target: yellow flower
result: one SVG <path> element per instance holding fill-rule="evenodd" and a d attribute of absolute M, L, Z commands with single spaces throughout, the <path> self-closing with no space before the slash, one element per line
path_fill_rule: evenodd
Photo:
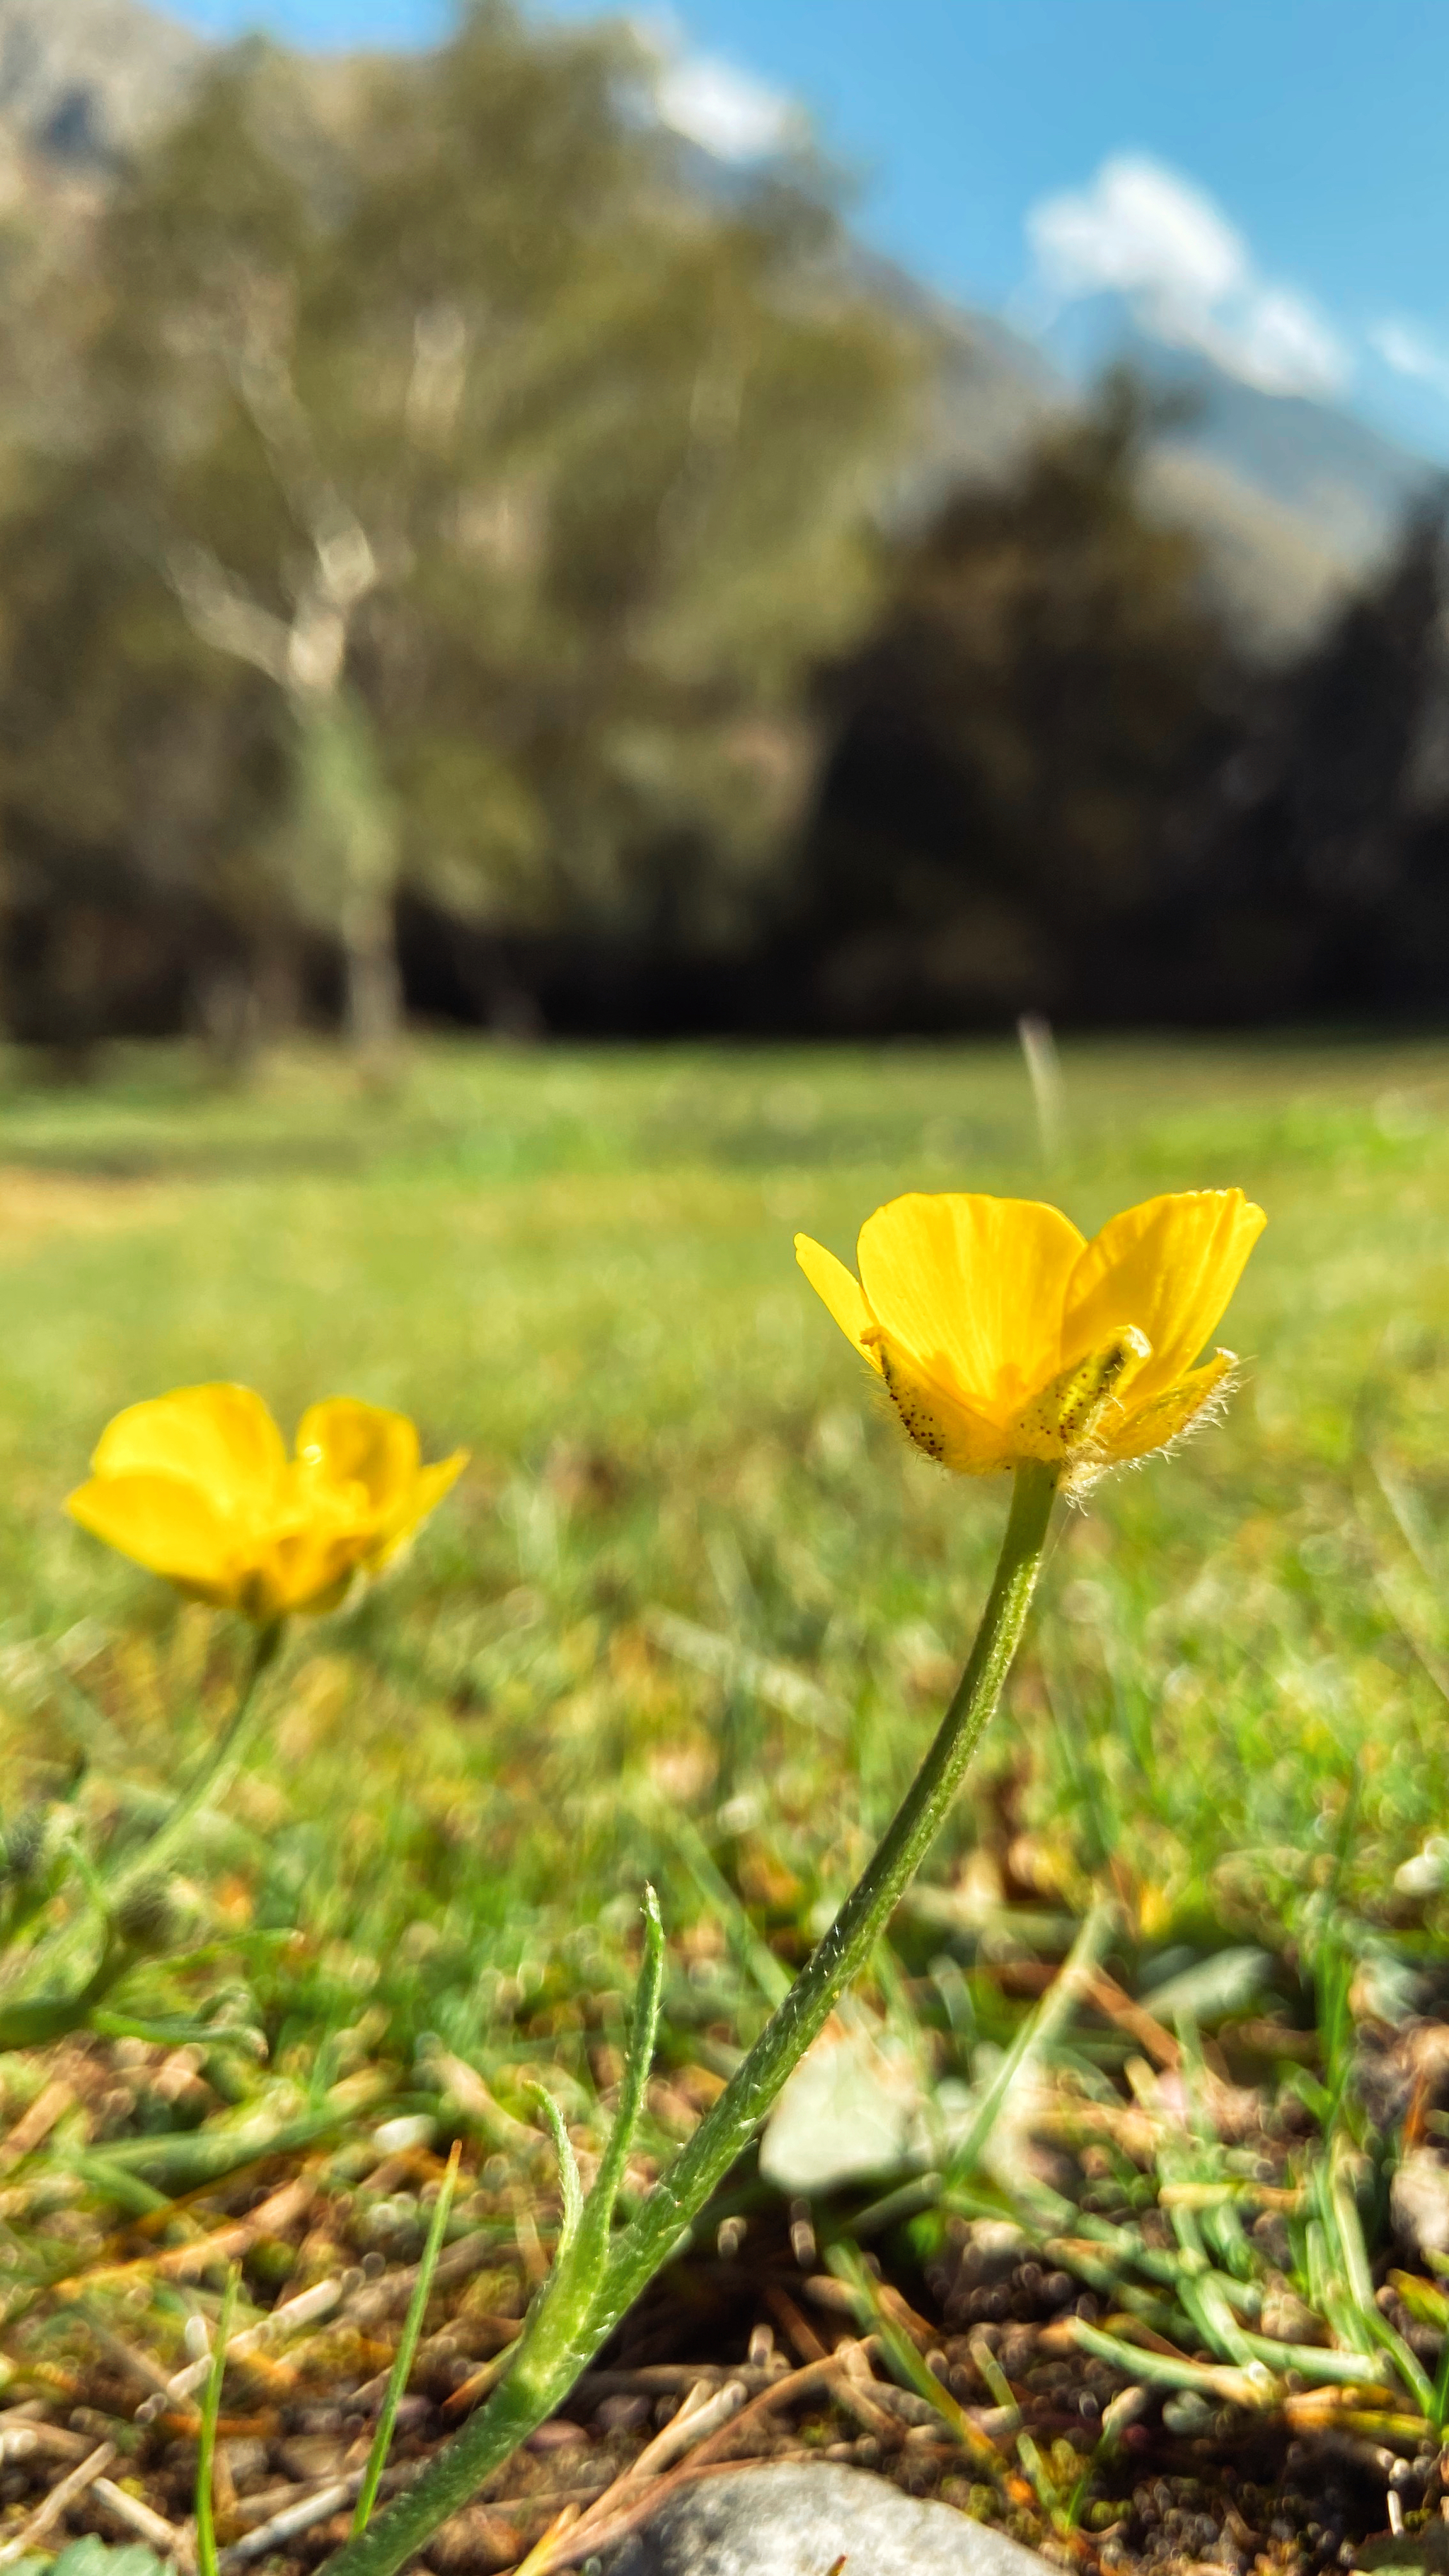
<path fill-rule="evenodd" d="M 1193 1366 L 1226 1307 L 1266 1217 L 1238 1190 L 1163 1195 L 1113 1218 L 1090 1244 L 1060 1211 L 1040 1203 L 966 1194 L 906 1195 L 877 1210 L 858 1240 L 859 1281 L 827 1250 L 803 1235 L 796 1238 L 797 1260 L 842 1329 L 881 1376 L 909 1435 L 927 1454 L 958 1473 L 985 1474 L 1033 1459 L 1060 1466 L 1065 1486 L 1082 1490 L 1106 1467 L 1146 1457 L 1192 1427 L 1223 1391 L 1236 1361 L 1224 1350 Z"/>
<path fill-rule="evenodd" d="M 343 1397 L 312 1406 L 299 1426 L 295 1459 L 288 1460 L 280 1433 L 261 1397 L 241 1386 L 221 1383 L 182 1388 L 124 1410 L 108 1425 L 92 1458 L 93 1477 L 69 1497 L 68 1508 L 80 1525 L 193 1596 L 239 1610 L 264 1626 L 293 1611 L 323 1611 L 336 1605 L 355 1572 L 382 1567 L 429 1514 L 460 1473 L 466 1452 L 422 1468 L 416 1427 L 407 1417 Z"/>

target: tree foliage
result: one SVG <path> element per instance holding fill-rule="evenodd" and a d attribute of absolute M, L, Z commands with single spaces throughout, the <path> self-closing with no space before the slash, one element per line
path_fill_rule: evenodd
<path fill-rule="evenodd" d="M 835 737 L 807 847 L 803 903 L 819 951 L 818 1004 L 826 1021 L 937 1028 L 1029 1009 L 1081 1011 L 1095 974 L 1120 1008 L 1119 949 L 1154 898 L 1174 810 L 1200 780 L 1223 735 L 1214 702 L 1227 648 L 1203 602 L 1199 553 L 1188 534 L 1158 522 L 1140 500 L 1139 465 L 1152 414 L 1127 378 L 1111 379 L 1090 414 L 1050 433 L 1014 479 L 955 493 L 895 565 L 886 607 L 866 646 L 825 678 Z"/>
<path fill-rule="evenodd" d="M 102 1028 L 198 1025 L 229 1055 L 310 1003 L 340 1011 L 359 1044 L 385 1049 L 400 1011 L 399 926 L 423 997 L 507 1026 L 947 1031 L 1034 1011 L 1099 1023 L 1440 1007 L 1449 992 L 1449 735 L 1442 510 L 1433 501 L 1292 670 L 1260 668 L 1214 613 L 1197 542 L 1147 504 L 1141 466 L 1161 420 L 1122 376 L 1006 470 L 915 507 L 936 352 L 930 326 L 851 250 L 825 171 L 807 159 L 744 179 L 689 157 L 651 113 L 649 58 L 626 26 L 535 23 L 503 0 L 476 0 L 435 53 L 322 68 L 255 41 L 218 56 L 186 107 L 96 201 L 41 199 L 0 228 L 8 402 L 0 427 L 0 949 L 11 1030 L 80 1048 Z"/>
<path fill-rule="evenodd" d="M 261 43 L 223 56 L 183 116 L 130 171 L 88 244 L 72 318 L 72 399 L 17 463 L 17 501 L 0 532 L 9 611 L 0 684 L 0 780 L 11 848 L 32 879 L 58 867 L 140 902 L 185 894 L 234 983 L 323 933 L 344 960 L 353 1023 L 364 1036 L 386 1034 L 396 896 L 408 888 L 498 930 L 568 926 L 616 938 L 667 918 L 671 935 L 709 944 L 747 935 L 761 872 L 807 771 L 797 680 L 804 660 L 848 637 L 870 604 L 866 497 L 905 429 L 922 339 L 852 281 L 825 188 L 809 170 L 742 189 L 694 185 L 647 108 L 647 59 L 619 28 L 535 29 L 499 0 L 479 0 L 444 48 L 327 80 Z"/>

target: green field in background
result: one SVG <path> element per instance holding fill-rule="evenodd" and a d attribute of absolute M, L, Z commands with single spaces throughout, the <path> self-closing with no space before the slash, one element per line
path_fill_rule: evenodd
<path fill-rule="evenodd" d="M 467 1443 L 473 1465 L 405 1568 L 357 1609 L 298 1630 L 264 1761 L 189 1856 L 285 2053 L 369 2016 L 401 2054 L 428 2030 L 499 2065 L 575 2049 L 577 1993 L 616 1983 L 645 1875 L 680 1935 L 720 1912 L 716 1870 L 783 1959 L 799 1956 L 909 1775 L 968 1639 L 1005 1510 L 1001 1486 L 948 1481 L 911 1452 L 791 1258 L 797 1226 L 849 1256 L 860 1220 L 900 1189 L 966 1187 L 1057 1198 L 1084 1228 L 1157 1189 L 1241 1183 L 1271 1219 L 1222 1334 L 1245 1362 L 1228 1418 L 1065 1516 L 1009 1711 L 931 1866 L 949 1882 L 988 1844 L 1005 1889 L 1073 1914 L 1110 1883 L 1148 1944 L 1259 1938 L 1280 1946 L 1338 1868 L 1373 1944 L 1409 1916 L 1415 1941 L 1438 1943 L 1439 1899 L 1396 1900 L 1392 1877 L 1449 1813 L 1449 1049 L 1085 1043 L 1064 1049 L 1065 1136 L 1049 1172 L 1015 1048 L 528 1053 L 429 1041 L 387 1095 L 366 1096 L 335 1054 L 279 1058 L 248 1092 L 208 1092 L 184 1053 L 119 1055 L 98 1088 L 0 1093 L 0 1694 L 9 1810 L 25 1795 L 77 1796 L 107 1818 L 152 1801 L 227 1704 L 234 1634 L 69 1528 L 60 1506 L 112 1411 L 181 1382 L 228 1375 L 260 1388 L 288 1430 L 311 1399 L 345 1391 L 414 1413 L 430 1455 Z M 756 2008 L 743 1912 L 694 2018 L 746 2027 Z M 673 2028 L 693 2009 L 681 1969 Z"/>

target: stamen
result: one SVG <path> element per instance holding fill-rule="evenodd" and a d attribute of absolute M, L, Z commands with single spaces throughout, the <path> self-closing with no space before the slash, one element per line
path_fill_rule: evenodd
<path fill-rule="evenodd" d="M 879 1327 L 871 1327 L 860 1339 L 874 1343 L 880 1362 L 883 1379 L 904 1428 L 915 1444 L 937 1463 L 944 1463 L 944 1442 L 940 1429 L 919 1398 L 902 1379 Z"/>
<path fill-rule="evenodd" d="M 1031 1455 L 1068 1457 L 1090 1445 L 1117 1390 L 1150 1356 L 1151 1344 L 1136 1327 L 1127 1326 L 1050 1383 L 1019 1415 L 1016 1430 Z"/>

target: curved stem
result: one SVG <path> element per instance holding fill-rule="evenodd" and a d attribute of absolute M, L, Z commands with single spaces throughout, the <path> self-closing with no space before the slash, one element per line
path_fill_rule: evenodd
<path fill-rule="evenodd" d="M 1034 1462 L 1017 1470 L 1010 1515 L 993 1585 L 967 1666 L 925 1759 L 875 1853 L 832 1924 L 718 2101 L 651 2194 L 615 2250 L 600 2298 L 610 2304 L 605 2331 L 611 2330 L 743 2149 L 851 1980 L 864 1968 L 901 1895 L 928 1852 L 994 1710 L 1021 1635 L 1037 1576 L 1057 1479 L 1053 1471 Z"/>
<path fill-rule="evenodd" d="M 21 1991 L 0 2008 L 0 2050 L 42 2044 L 84 2024 L 87 2014 L 131 1963 L 132 1955 L 116 1929 L 116 1910 L 172 1857 L 202 1808 L 230 1785 L 247 1755 L 259 1713 L 259 1685 L 279 1651 L 284 1625 L 279 1621 L 257 1631 L 250 1659 L 230 1720 L 171 1811 L 143 1848 L 108 1877 L 81 1864 L 91 1910 L 36 1946 L 16 1982 Z M 55 1987 L 92 1948 L 98 1923 L 104 1934 L 101 1956 L 77 1991 L 56 1993 Z"/>
<path fill-rule="evenodd" d="M 772 2105 L 793 2068 L 821 2029 L 845 1987 L 867 1962 L 905 1887 L 931 1845 L 995 1707 L 1022 1633 L 1040 1565 L 1058 1479 L 1056 1469 L 1028 1461 L 1016 1470 L 1011 1509 L 992 1588 L 963 1677 L 911 1787 L 857 1884 L 718 2101 L 616 2242 L 597 2292 L 582 2314 L 566 2321 L 549 2313 L 549 2284 L 540 2294 L 507 2376 L 484 2407 L 370 2527 L 327 2562 L 328 2576 L 391 2576 L 556 2407 L 637 2296 L 663 2265 Z"/>
<path fill-rule="evenodd" d="M 173 1855 L 200 1811 L 229 1787 L 247 1756 L 260 1712 L 258 1701 L 260 1683 L 278 1654 L 284 1633 L 285 1621 L 276 1620 L 256 1632 L 250 1663 L 230 1719 L 191 1783 L 183 1790 L 174 1808 L 140 1852 L 104 1883 L 104 1895 L 111 1909 Z"/>

